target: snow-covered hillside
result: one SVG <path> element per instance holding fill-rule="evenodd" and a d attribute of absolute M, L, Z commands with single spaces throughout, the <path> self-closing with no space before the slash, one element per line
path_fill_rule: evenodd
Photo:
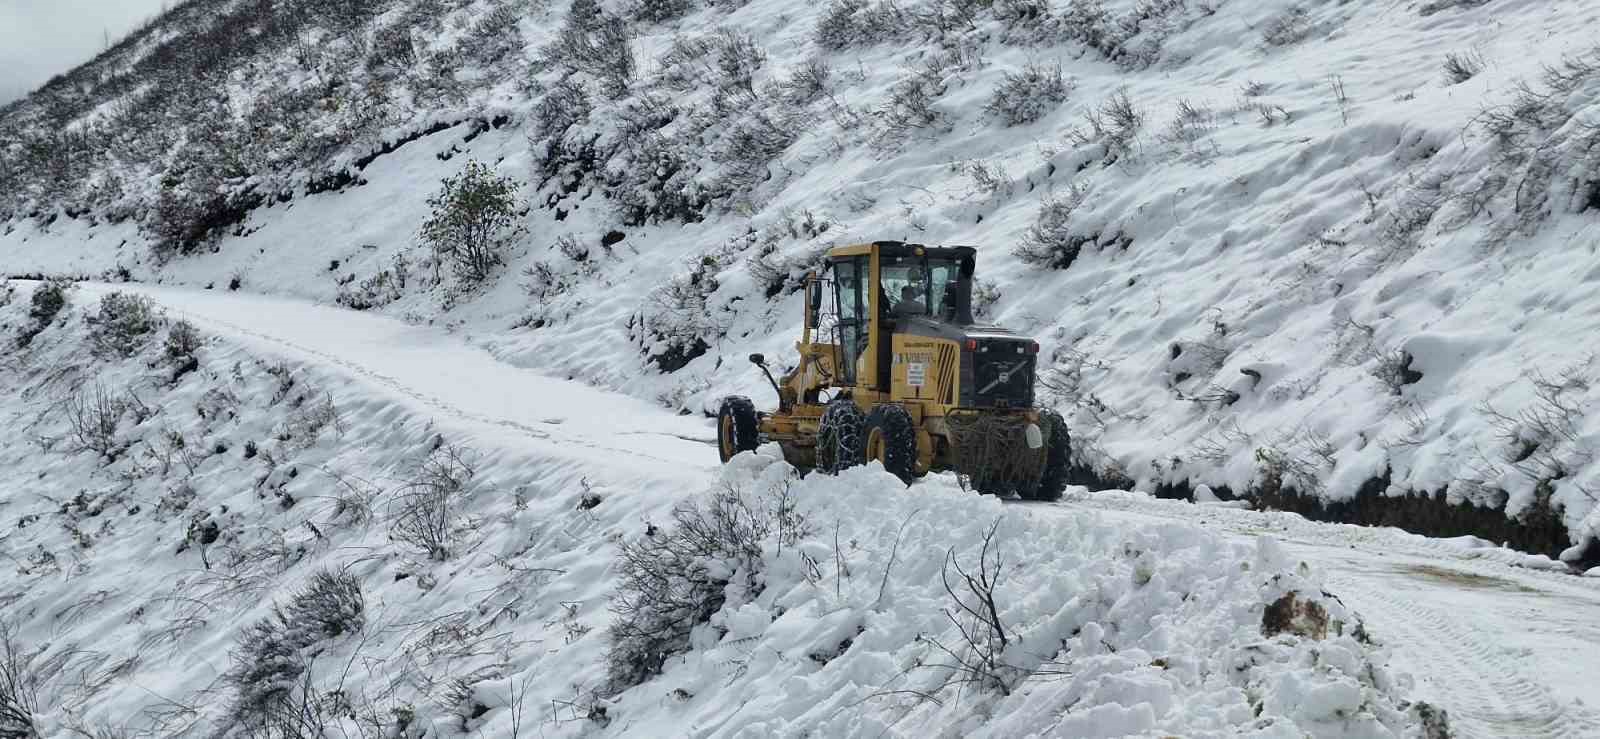
<path fill-rule="evenodd" d="M 763 381 L 741 359 L 752 350 L 791 361 L 798 317 L 797 278 L 828 244 L 885 238 L 978 245 L 988 317 L 1039 338 L 1053 364 L 1052 400 L 1069 413 L 1079 462 L 1101 483 L 1184 491 L 1198 482 L 1332 518 L 1481 536 L 1590 563 L 1599 555 L 1595 340 L 1600 60 L 1591 34 L 1600 9 L 1581 0 L 1405 3 L 965 0 L 705 3 L 668 0 L 565 2 L 371 2 L 334 24 L 296 15 L 291 42 L 229 49 L 236 66 L 197 71 L 212 97 L 140 94 L 138 71 L 158 65 L 161 28 L 100 61 L 77 87 L 52 89 L 5 113 L 10 203 L 0 254 L 7 271 L 94 274 L 122 269 L 137 279 L 335 300 L 462 329 L 501 358 L 698 414 L 729 392 L 764 397 Z M 466 287 L 436 275 L 416 237 L 438 183 L 475 159 L 523 183 L 526 229 L 488 285 Z M 185 17 L 241 11 L 248 3 L 188 3 Z M 161 136 L 133 125 L 148 107 L 170 112 Z M 153 90 L 187 90 L 164 75 Z"/>
<path fill-rule="evenodd" d="M 708 422 L 505 366 L 440 331 L 373 316 L 330 322 L 336 311 L 265 299 L 154 290 L 155 303 L 100 285 L 66 290 L 64 303 L 32 299 L 39 286 L 0 287 L 0 326 L 10 347 L 26 331 L 29 341 L 0 360 L 0 416 L 11 430 L 1 441 L 0 545 L 10 561 L 0 593 L 0 728 L 9 736 L 866 736 L 1421 736 L 1444 725 L 1442 712 L 1411 697 L 1413 678 L 1388 670 L 1389 649 L 1308 565 L 1268 538 L 1248 543 L 1176 522 L 1121 523 L 1087 511 L 1013 505 L 963 492 L 947 477 L 909 490 L 877 466 L 800 480 L 771 446 L 713 472 Z M 1547 724 L 1560 730 L 1585 715 L 1554 703 Z M 530 395 L 509 399 L 497 390 L 521 381 Z"/>

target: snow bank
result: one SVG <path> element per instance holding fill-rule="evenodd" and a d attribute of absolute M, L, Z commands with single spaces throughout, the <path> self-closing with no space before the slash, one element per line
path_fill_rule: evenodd
<path fill-rule="evenodd" d="M 1316 575 L 1264 537 L 1255 546 L 1228 541 L 1190 526 L 1119 527 L 1090 514 L 1012 505 L 968 493 L 941 477 L 906 490 L 876 466 L 797 481 L 773 445 L 728 464 L 721 482 L 758 498 L 777 488 L 796 498 L 816 533 L 794 548 L 768 547 L 758 596 L 733 593 L 690 652 L 668 663 L 663 675 L 618 697 L 612 714 L 682 733 L 721 735 L 942 736 L 1399 736 L 1415 730 L 1417 718 L 1403 698 L 1410 683 L 1385 669 L 1386 653 L 1365 636 L 1359 618 L 1318 586 Z M 993 603 L 1007 643 L 999 647 L 985 625 L 956 602 L 978 603 L 954 567 L 975 575 L 986 563 L 994 565 Z"/>
<path fill-rule="evenodd" d="M 85 350 L 96 289 L 80 288 L 26 349 L 0 359 L 0 416 L 13 431 L 0 439 L 0 463 L 12 471 L 0 493 L 0 550 L 17 569 L 0 584 L 1 622 L 38 690 L 33 725 L 43 736 L 119 731 L 190 737 L 248 731 L 263 704 L 310 710 L 331 731 L 367 736 L 542 735 L 937 734 L 1400 736 L 1416 728 L 1405 680 L 1384 669 L 1385 651 L 1365 638 L 1358 619 L 1271 544 L 1241 545 L 1185 525 L 1116 526 L 1093 515 L 981 499 L 940 478 L 907 489 L 877 467 L 797 480 L 771 447 L 739 457 L 716 477 L 658 443 L 607 449 L 598 462 L 588 430 L 492 422 L 452 409 L 442 383 L 437 396 L 402 392 L 411 376 L 402 361 L 389 379 L 368 374 L 358 350 L 336 361 L 202 321 L 194 368 L 176 375 L 162 351 L 170 315 L 131 357 L 93 357 Z M 731 487 L 758 504 L 784 486 L 811 533 L 794 541 L 764 540 L 750 589 L 728 588 L 725 601 L 655 678 L 620 693 L 606 689 L 618 544 L 669 533 L 672 508 Z M 975 681 L 960 627 L 978 635 L 942 583 L 947 561 L 977 575 L 997 560 L 993 603 L 1007 640 Z M 86 452 L 73 408 L 101 392 L 121 406 L 105 428 L 111 453 Z M 409 505 L 425 490 L 446 492 L 437 551 L 415 536 Z M 8 343 L 27 325 L 30 288 L 0 291 L 0 326 Z M 307 593 L 332 580 L 346 590 L 328 622 L 273 624 L 319 612 Z M 391 328 L 397 347 L 422 337 Z M 238 674 L 263 676 L 243 692 Z"/>

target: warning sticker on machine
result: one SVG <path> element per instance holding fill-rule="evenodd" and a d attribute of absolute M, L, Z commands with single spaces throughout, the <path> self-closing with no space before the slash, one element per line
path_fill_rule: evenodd
<path fill-rule="evenodd" d="M 907 386 L 920 388 L 924 386 L 926 380 L 927 362 L 914 361 L 907 364 Z"/>

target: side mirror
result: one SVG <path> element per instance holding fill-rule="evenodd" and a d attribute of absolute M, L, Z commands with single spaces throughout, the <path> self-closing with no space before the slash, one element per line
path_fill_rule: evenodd
<path fill-rule="evenodd" d="M 754 353 L 749 355 L 749 362 L 758 366 L 764 366 L 765 364 L 764 355 L 760 353 Z"/>
<path fill-rule="evenodd" d="M 823 297 L 823 283 L 819 280 L 814 279 L 807 282 L 807 326 L 813 328 L 819 327 L 820 319 L 820 314 Z"/>

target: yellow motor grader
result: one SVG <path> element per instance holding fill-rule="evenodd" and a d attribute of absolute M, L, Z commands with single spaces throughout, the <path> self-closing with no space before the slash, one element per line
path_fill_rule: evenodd
<path fill-rule="evenodd" d="M 1063 419 L 1056 412 L 1033 407 L 1038 343 L 1000 327 L 976 325 L 971 312 L 976 250 L 967 246 L 937 247 L 890 241 L 836 247 L 827 253 L 824 273 L 808 275 L 804 285 L 805 319 L 797 366 L 776 379 L 761 354 L 750 355 L 778 393 L 778 409 L 759 413 L 749 398 L 733 395 L 723 400 L 718 417 L 718 444 L 723 462 L 768 440 L 779 443 L 787 460 L 796 467 L 833 473 L 874 459 L 907 483 L 931 471 L 955 471 L 964 483 L 982 492 L 1046 500 L 1058 499 L 1068 480 L 1070 439 Z"/>

